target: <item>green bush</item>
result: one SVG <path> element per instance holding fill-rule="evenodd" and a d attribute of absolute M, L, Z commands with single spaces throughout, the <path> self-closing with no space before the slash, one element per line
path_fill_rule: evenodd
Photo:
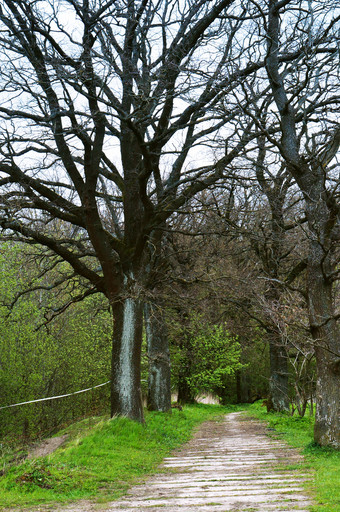
<path fill-rule="evenodd" d="M 60 289 L 48 289 L 53 277 L 39 273 L 38 251 L 35 259 L 24 253 L 27 249 L 21 244 L 4 244 L 0 245 L 0 269 L 2 278 L 0 282 L 0 406 L 69 393 L 105 382 L 110 379 L 110 362 L 112 321 L 104 299 L 100 295 L 91 296 L 79 303 L 73 304 L 60 316 L 46 324 L 46 314 L 68 301 L 79 291 L 76 282 L 66 284 Z M 26 405 L 14 408 L 0 410 L 0 428 L 2 436 L 11 434 L 17 438 L 35 438 L 44 433 L 50 433 L 62 423 L 73 420 L 91 412 L 109 409 L 109 386 L 91 392 L 62 399 Z M 54 273 L 59 275 L 66 270 L 64 263 L 62 268 L 53 268 Z M 30 293 L 21 293 L 28 287 L 32 288 Z"/>

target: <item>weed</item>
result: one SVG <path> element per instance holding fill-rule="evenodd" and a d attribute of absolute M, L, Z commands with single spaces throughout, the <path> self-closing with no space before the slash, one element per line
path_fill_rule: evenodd
<path fill-rule="evenodd" d="M 55 478 L 54 477 L 48 468 L 48 464 L 43 460 L 37 459 L 32 462 L 29 469 L 20 475 L 16 478 L 16 482 L 21 485 L 25 485 L 26 490 L 36 486 L 47 489 L 51 489 L 53 487 Z"/>

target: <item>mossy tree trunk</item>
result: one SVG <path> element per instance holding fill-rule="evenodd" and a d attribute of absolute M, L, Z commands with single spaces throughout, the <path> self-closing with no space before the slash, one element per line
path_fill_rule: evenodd
<path fill-rule="evenodd" d="M 140 422 L 144 421 L 141 391 L 141 353 L 142 337 L 143 315 L 143 306 L 139 299 L 130 297 L 117 303 L 113 306 L 114 326 L 112 354 L 111 408 L 111 416 L 118 415 L 123 415 Z"/>

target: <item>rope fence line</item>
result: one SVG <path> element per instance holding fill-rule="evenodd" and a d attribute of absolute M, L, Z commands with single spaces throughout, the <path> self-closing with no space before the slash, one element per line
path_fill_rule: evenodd
<path fill-rule="evenodd" d="M 90 391 L 97 388 L 104 386 L 110 383 L 111 382 L 110 380 L 106 382 L 89 388 L 78 391 L 72 393 L 56 396 L 43 398 L 24 402 L 9 405 L 0 407 L 0 410 L 19 406 L 34 403 L 51 400 L 58 399 Z"/>

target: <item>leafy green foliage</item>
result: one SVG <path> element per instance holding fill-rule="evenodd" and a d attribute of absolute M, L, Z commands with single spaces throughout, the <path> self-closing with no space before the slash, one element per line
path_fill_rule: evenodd
<path fill-rule="evenodd" d="M 268 396 L 269 370 L 269 346 L 265 339 L 263 330 L 256 327 L 251 328 L 253 329 L 248 328 L 248 333 L 247 331 L 241 336 L 239 336 L 238 340 L 242 348 L 241 362 L 244 363 L 244 368 L 241 369 L 242 383 L 241 381 L 242 390 L 240 398 L 241 402 L 247 403 L 259 398 Z"/>
<path fill-rule="evenodd" d="M 192 371 L 192 375 L 187 379 L 190 386 L 197 395 L 201 391 L 210 392 L 214 392 L 225 385 L 227 377 L 235 373 L 235 371 L 243 367 L 240 362 L 241 348 L 236 338 L 231 336 L 224 325 L 203 325 L 199 323 L 199 319 L 197 319 L 194 324 L 196 328 L 196 334 L 192 338 L 192 354 L 193 358 Z"/>
<path fill-rule="evenodd" d="M 41 262 L 38 248 L 33 256 L 26 254 L 27 248 L 20 244 L 12 244 L 2 243 L 0 247 L 0 323 L 1 327 L 0 340 L 0 406 L 68 393 L 104 382 L 110 378 L 111 324 L 110 314 L 103 299 L 98 296 L 90 296 L 80 303 L 72 304 L 64 313 L 45 326 L 46 313 L 69 301 L 77 290 L 77 283 L 67 283 L 58 288 L 49 289 L 49 283 L 54 281 L 52 276 L 41 271 Z M 109 404 L 109 386 L 89 393 L 55 401 L 38 403 L 0 411 L 0 427 L 2 434 L 15 436 L 15 443 L 21 435 L 25 438 L 34 438 L 45 432 L 50 432 L 62 423 L 76 419 L 93 410 L 101 410 Z M 60 277 L 65 271 L 65 263 L 61 267 L 52 268 L 53 272 Z M 32 288 L 30 293 L 22 293 L 27 287 Z"/>
<path fill-rule="evenodd" d="M 182 378 L 190 390 L 190 396 L 196 396 L 202 392 L 212 392 L 222 397 L 230 383 L 230 377 L 234 381 L 235 372 L 245 366 L 240 362 L 241 352 L 241 347 L 236 337 L 231 335 L 224 324 L 209 324 L 200 314 L 194 313 L 187 316 L 184 321 L 179 319 L 171 324 L 170 333 L 172 369 L 173 381 L 178 386 Z"/>

